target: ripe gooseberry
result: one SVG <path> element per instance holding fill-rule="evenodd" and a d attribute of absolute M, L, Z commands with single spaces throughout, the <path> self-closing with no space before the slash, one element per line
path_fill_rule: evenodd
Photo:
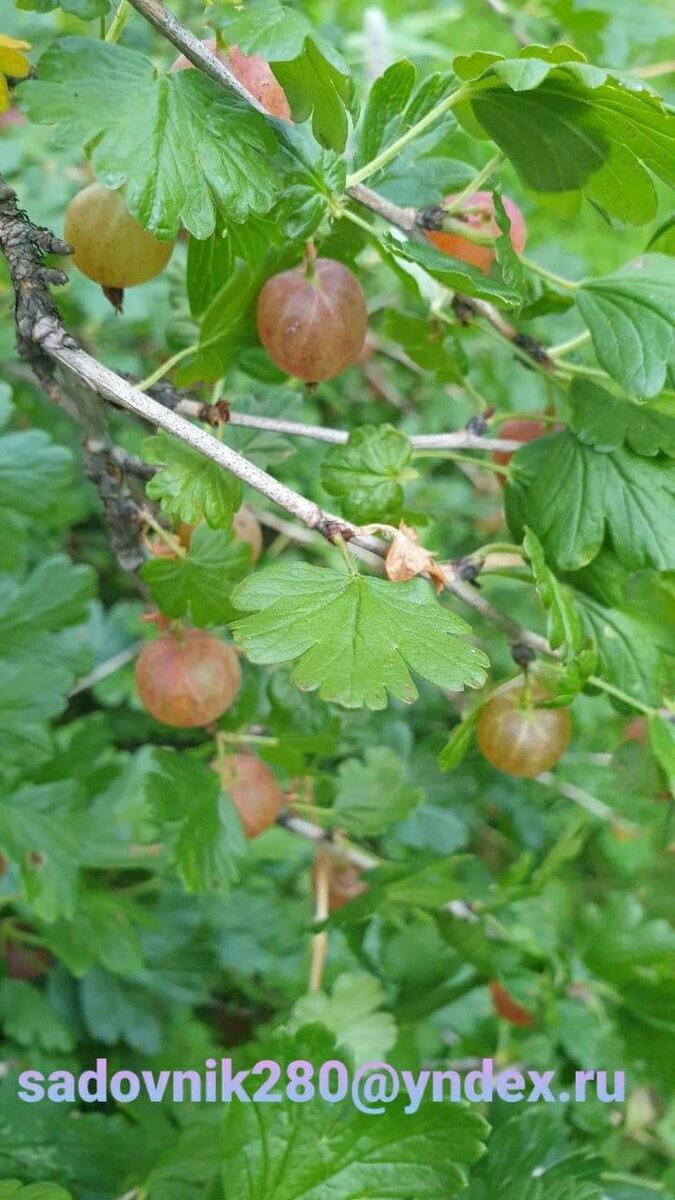
<path fill-rule="evenodd" d="M 489 988 L 495 1012 L 501 1017 L 515 1026 L 526 1027 L 532 1026 L 534 1021 L 533 1014 L 518 1003 L 504 987 L 498 981 L 494 980 L 489 983 Z"/>
<path fill-rule="evenodd" d="M 444 253 L 473 266 L 487 274 L 496 257 L 496 252 L 493 246 L 475 243 L 460 235 L 440 230 L 426 230 L 426 235 L 429 241 Z M 495 218 L 492 193 L 488 191 L 479 191 L 469 196 L 456 216 L 467 224 L 469 228 L 489 236 L 498 237 L 500 230 Z M 516 204 L 507 197 L 502 196 L 503 204 L 511 223 L 510 238 L 514 250 L 519 254 L 524 250 L 527 234 L 525 222 L 521 211 Z M 449 195 L 442 203 L 441 207 L 449 207 L 456 199 L 457 195 Z"/>
<path fill-rule="evenodd" d="M 110 291 L 120 291 L 146 282 L 161 272 L 171 257 L 174 243 L 159 240 L 139 223 L 128 210 L 121 191 L 108 190 L 97 183 L 92 183 L 79 192 L 70 202 L 65 214 L 64 233 L 66 242 L 73 246 L 73 262 L 85 276 Z"/>
<path fill-rule="evenodd" d="M 246 89 L 254 96 L 270 115 L 291 122 L 291 113 L 289 104 L 284 91 L 274 75 L 267 61 L 257 55 L 246 56 L 235 44 L 226 52 L 218 46 L 216 39 L 208 39 L 201 44 L 216 55 Z M 183 56 L 179 56 L 172 65 L 171 72 L 192 68 L 193 64 Z"/>
<path fill-rule="evenodd" d="M 224 787 L 231 797 L 239 813 L 246 837 L 252 839 L 273 825 L 283 805 L 283 796 L 273 771 L 258 758 L 250 754 L 234 753 L 215 760 L 212 765 L 219 775 Z"/>
<path fill-rule="evenodd" d="M 147 711 L 158 721 L 176 728 L 193 728 L 211 724 L 233 704 L 241 683 L 241 668 L 235 651 L 210 633 L 196 629 L 188 629 L 175 633 L 166 633 L 144 647 L 136 663 L 135 680 L 138 694 Z"/>
<path fill-rule="evenodd" d="M 258 297 L 257 310 L 257 329 L 265 350 L 276 365 L 288 374 L 310 383 L 331 379 L 358 359 L 366 338 L 368 319 L 365 297 L 360 284 L 353 273 L 341 263 L 331 259 L 317 258 L 295 268 L 281 272 L 267 280 Z"/>
<path fill-rule="evenodd" d="M 569 709 L 537 707 L 537 701 L 544 698 L 541 694 L 535 695 L 528 687 L 511 687 L 494 695 L 483 708 L 477 721 L 476 732 L 479 747 L 486 760 L 509 776 L 521 778 L 531 778 L 552 767 L 562 756 L 571 738 L 572 727 Z"/>

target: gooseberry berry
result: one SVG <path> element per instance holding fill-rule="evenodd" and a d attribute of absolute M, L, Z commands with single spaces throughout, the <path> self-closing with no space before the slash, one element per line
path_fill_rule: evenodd
<path fill-rule="evenodd" d="M 498 981 L 494 980 L 489 983 L 489 989 L 495 1011 L 498 1015 L 513 1025 L 524 1027 L 532 1026 L 534 1019 L 532 1013 L 519 1004 L 505 988 Z"/>
<path fill-rule="evenodd" d="M 237 695 L 241 682 L 241 668 L 235 651 L 211 634 L 197 628 L 164 634 L 144 647 L 136 663 L 135 676 L 137 692 L 146 709 L 158 721 L 177 728 L 193 728 L 210 724 L 229 708 Z"/>
<path fill-rule="evenodd" d="M 85 276 L 110 291 L 119 291 L 142 284 L 160 273 L 170 259 L 173 248 L 173 242 L 160 241 L 137 221 L 128 210 L 121 191 L 108 190 L 97 183 L 92 183 L 79 192 L 69 203 L 65 216 L 64 233 L 65 239 L 73 248 L 73 262 Z"/>
<path fill-rule="evenodd" d="M 257 328 L 263 346 L 274 363 L 289 375 L 313 383 L 333 378 L 359 358 L 366 337 L 368 317 L 364 292 L 354 274 L 341 263 L 330 259 L 317 258 L 295 268 L 281 272 L 267 280 L 260 293 L 257 305 Z"/>
<path fill-rule="evenodd" d="M 230 70 L 238 80 L 259 102 L 269 114 L 290 122 L 291 118 L 290 107 L 284 91 L 274 75 L 267 61 L 257 55 L 244 55 L 237 45 L 230 46 L 227 52 L 218 46 L 216 39 L 208 39 L 201 44 L 218 57 Z M 179 56 L 172 65 L 171 72 L 192 68 L 193 64 L 185 56 Z"/>
<path fill-rule="evenodd" d="M 478 268 L 487 274 L 496 257 L 494 246 L 477 244 L 458 234 L 437 230 L 426 230 L 426 235 L 429 241 L 444 253 Z M 500 232 L 494 213 L 492 192 L 479 191 L 469 196 L 456 216 L 471 229 L 496 238 Z M 502 196 L 503 204 L 511 223 L 510 236 L 512 247 L 518 253 L 523 253 L 527 234 L 525 222 L 521 211 L 516 204 L 507 197 Z M 451 194 L 443 202 L 441 207 L 449 207 L 457 197 Z"/>
<path fill-rule="evenodd" d="M 482 709 L 476 727 L 478 745 L 485 758 L 493 765 L 508 775 L 521 778 L 534 777 L 553 766 L 562 756 L 570 740 L 572 728 L 569 710 L 565 708 L 545 708 L 537 706 L 537 701 L 545 698 L 526 687 L 510 687 L 495 694 Z"/>
<path fill-rule="evenodd" d="M 227 754 L 211 763 L 219 775 L 223 785 L 231 797 L 239 813 L 247 838 L 252 839 L 273 825 L 283 805 L 283 796 L 273 771 L 263 762 L 253 755 L 242 753 Z"/>

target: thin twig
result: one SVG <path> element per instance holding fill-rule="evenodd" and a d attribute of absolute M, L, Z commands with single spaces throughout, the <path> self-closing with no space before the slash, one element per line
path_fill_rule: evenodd
<path fill-rule="evenodd" d="M 517 19 L 511 12 L 504 0 L 485 0 L 489 7 L 501 18 L 505 21 L 514 37 L 522 47 L 530 44 L 531 40 L 527 33 L 519 24 Z"/>
<path fill-rule="evenodd" d="M 325 923 L 329 915 L 330 861 L 320 845 L 317 851 L 315 862 L 314 882 L 315 900 L 315 910 L 314 915 L 316 923 Z M 321 989 L 328 947 L 328 930 L 324 928 L 313 935 L 312 942 L 312 951 L 309 981 L 309 992 L 317 991 Z"/>
<path fill-rule="evenodd" d="M 136 658 L 144 644 L 140 639 L 97 666 L 88 674 L 77 681 L 68 694 L 70 698 L 94 686 L 120 669 Z"/>
<path fill-rule="evenodd" d="M 622 816 L 603 801 L 575 785 L 559 779 L 550 772 L 545 772 L 537 776 L 537 781 L 575 803 L 594 816 L 599 818 L 632 837 L 641 835 L 644 831 L 641 826 Z"/>

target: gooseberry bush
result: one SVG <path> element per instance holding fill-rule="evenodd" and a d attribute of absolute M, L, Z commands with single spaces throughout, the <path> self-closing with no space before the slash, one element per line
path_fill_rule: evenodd
<path fill-rule="evenodd" d="M 574 1200 L 674 1200 L 675 944 L 673 899 L 675 747 L 675 83 L 669 0 L 432 0 L 431 5 L 211 0 L 5 0 L 0 17 L 0 684 L 0 1196 L 42 1200 Z M 247 1104 L 77 1098 L 63 1081 L 107 1057 L 110 1071 L 194 1071 L 223 1056 L 241 1070 L 262 1059 L 391 1063 L 398 1071 L 512 1069 L 555 1072 L 554 1093 L 573 1093 L 575 1071 L 625 1071 L 625 1094 L 606 1104 L 590 1085 L 585 1103 L 423 1102 L 413 1114 L 400 1098 L 372 1117 L 343 1102 Z M 24 1103 L 16 1081 L 26 1069 L 53 1076 L 52 1102 Z"/>

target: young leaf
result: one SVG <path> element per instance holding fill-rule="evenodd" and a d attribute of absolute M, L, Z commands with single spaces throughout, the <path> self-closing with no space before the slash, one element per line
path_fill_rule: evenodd
<path fill-rule="evenodd" d="M 376 426 L 363 426 L 351 431 L 346 444 L 333 446 L 325 453 L 321 468 L 321 482 L 326 492 L 340 501 L 340 510 L 346 518 L 360 524 L 376 521 L 397 524 L 402 514 L 404 497 L 402 483 L 417 474 L 408 467 L 412 454 L 412 447 L 408 439 L 389 425 Z"/>
<path fill-rule="evenodd" d="M 526 524 L 536 533 L 554 570 L 575 570 L 589 563 L 598 553 L 608 532 L 618 561 L 630 569 L 652 566 L 660 571 L 675 563 L 675 550 L 672 537 L 672 506 L 675 495 L 675 465 L 669 460 L 639 457 L 624 447 L 603 454 L 585 445 L 568 430 L 533 442 L 513 456 L 512 476 L 506 487 L 507 518 L 514 536 L 521 537 Z"/>
<path fill-rule="evenodd" d="M 410 786 L 406 765 L 395 752 L 387 747 L 368 747 L 365 754 L 365 762 L 355 759 L 348 759 L 342 762 L 338 770 L 337 793 L 332 807 L 326 811 L 332 824 L 345 829 L 355 837 L 369 837 L 382 832 L 390 825 L 407 817 L 425 796 L 422 789 Z"/>
<path fill-rule="evenodd" d="M 203 516 L 213 529 L 231 528 L 233 515 L 241 506 L 243 491 L 240 481 L 215 463 L 167 434 L 161 433 L 146 440 L 143 448 L 146 461 L 161 464 L 161 469 L 147 484 L 146 490 L 149 497 L 160 501 L 164 512 L 189 524 L 197 524 Z"/>
<path fill-rule="evenodd" d="M 251 552 L 247 544 L 235 541 L 234 533 L 230 530 L 214 529 L 202 524 L 193 532 L 188 552 L 181 557 L 171 558 L 158 557 L 147 561 L 142 566 L 140 574 L 149 587 L 153 599 L 163 613 L 174 618 L 183 617 L 189 610 L 194 624 L 201 626 L 221 624 L 230 611 L 228 601 L 235 583 L 245 572 L 250 564 Z"/>
<path fill-rule="evenodd" d="M 88 146 L 93 169 L 102 183 L 113 188 L 125 184 L 125 200 L 131 213 L 161 239 L 175 239 L 181 224 L 196 238 L 208 238 L 215 230 L 217 213 L 225 219 L 242 222 L 250 213 L 266 213 L 276 198 L 278 182 L 269 165 L 276 143 L 270 124 L 260 114 L 195 69 L 159 75 L 152 62 L 133 50 L 90 39 L 67 37 L 48 49 L 40 61 L 38 80 L 24 84 L 21 101 L 33 121 L 58 125 L 62 143 Z"/>
<path fill-rule="evenodd" d="M 398 584 L 299 563 L 265 568 L 241 583 L 232 595 L 235 607 L 252 614 L 233 623 L 234 637 L 254 663 L 294 662 L 293 679 L 301 689 L 319 689 L 320 697 L 353 708 L 384 709 L 388 693 L 409 703 L 419 696 L 410 672 L 448 690 L 460 690 L 465 686 L 482 686 L 488 664 L 484 654 L 459 638 L 470 631 L 465 622 L 438 603 L 429 584 L 419 578 Z"/>
<path fill-rule="evenodd" d="M 572 409 L 569 425 L 581 442 L 599 451 L 612 451 L 626 444 L 635 454 L 652 457 L 661 452 L 675 458 L 675 418 L 667 414 L 618 397 L 586 379 L 575 379 L 567 396 Z"/>
<path fill-rule="evenodd" d="M 547 636 L 550 644 L 555 650 L 564 644 L 569 654 L 573 655 L 581 649 L 582 637 L 581 624 L 571 591 L 559 581 L 547 565 L 542 545 L 532 530 L 526 527 L 523 542 L 523 546 L 531 567 L 538 595 L 548 615 Z"/>
<path fill-rule="evenodd" d="M 586 281 L 575 294 L 579 309 L 590 331 L 598 360 L 608 373 L 629 393 L 643 399 L 657 396 L 665 385 L 668 369 L 675 365 L 675 261 L 663 255 L 651 254 L 642 257 L 609 277 Z"/>

